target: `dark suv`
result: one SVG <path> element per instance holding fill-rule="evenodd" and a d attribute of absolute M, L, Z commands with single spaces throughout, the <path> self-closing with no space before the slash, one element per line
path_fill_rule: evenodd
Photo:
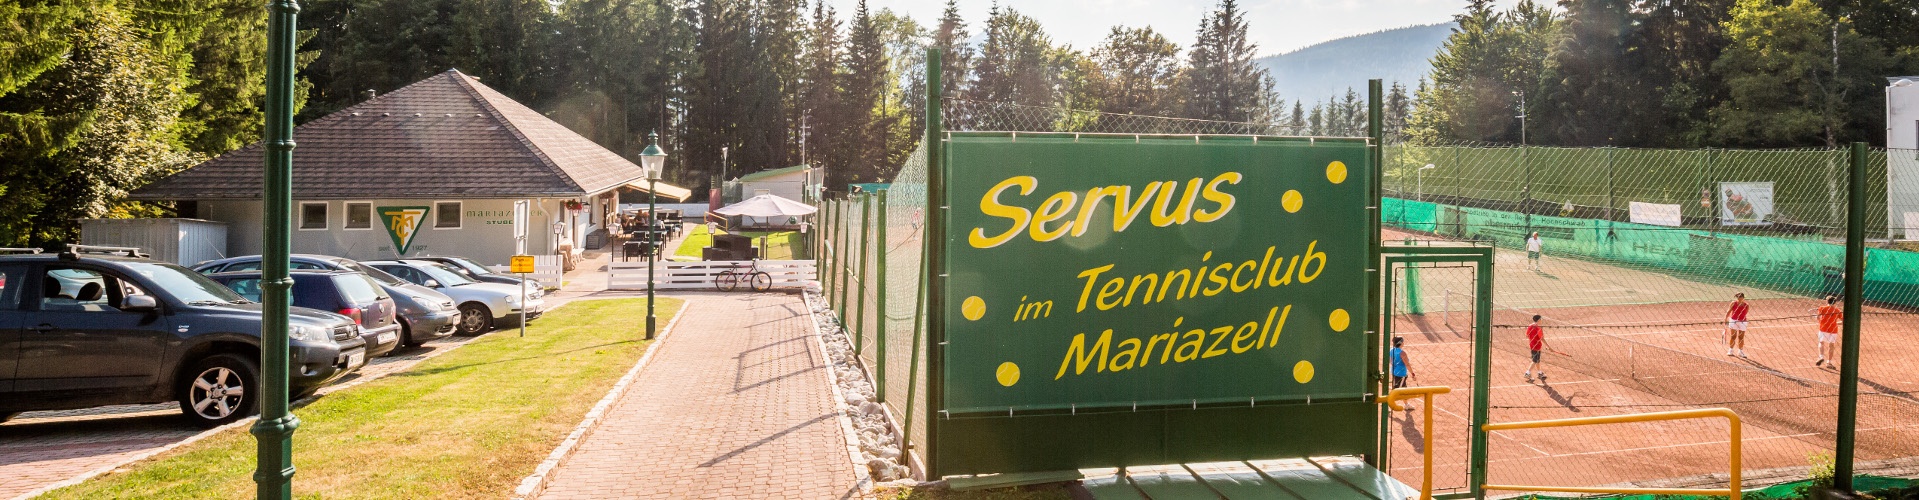
<path fill-rule="evenodd" d="M 365 274 L 349 271 L 319 270 L 292 270 L 289 275 L 294 281 L 291 293 L 293 306 L 336 312 L 352 319 L 366 343 L 366 356 L 371 357 L 381 356 L 391 352 L 400 345 L 400 326 L 397 320 L 395 301 L 384 292 L 379 285 Z M 212 279 L 233 290 L 248 300 L 259 301 L 261 290 L 261 273 L 254 270 L 207 275 Z"/>
<path fill-rule="evenodd" d="M 191 421 L 213 427 L 246 417 L 258 409 L 261 306 L 198 274 L 178 266 L 131 255 L 81 253 L 57 254 L 16 253 L 0 255 L 0 422 L 20 412 L 177 401 Z M 293 307 L 289 315 L 291 394 L 305 395 L 358 369 L 366 360 L 364 345 L 350 319 L 333 313 Z"/>

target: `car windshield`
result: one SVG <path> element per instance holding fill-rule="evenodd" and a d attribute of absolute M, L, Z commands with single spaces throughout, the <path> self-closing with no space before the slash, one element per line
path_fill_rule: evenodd
<path fill-rule="evenodd" d="M 475 283 L 476 281 L 463 276 L 461 272 L 455 270 L 446 265 L 432 262 L 422 262 L 414 267 L 421 271 L 444 286 L 460 286 Z"/>
<path fill-rule="evenodd" d="M 356 261 L 346 260 L 342 260 L 334 262 L 342 266 L 347 269 L 353 270 L 365 274 L 375 281 L 383 285 L 390 286 L 398 286 L 406 284 L 407 282 L 393 275 L 381 270 L 360 263 Z"/>
<path fill-rule="evenodd" d="M 246 299 L 229 288 L 190 270 L 173 264 L 154 262 L 122 262 L 126 268 L 150 281 L 154 285 L 153 289 L 166 291 L 182 302 L 191 304 L 200 303 L 233 303 L 246 302 Z"/>
<path fill-rule="evenodd" d="M 450 257 L 442 262 L 452 264 L 457 267 L 464 270 L 470 274 L 477 276 L 483 276 L 491 274 L 495 274 L 489 269 L 470 259 L 462 257 Z"/>

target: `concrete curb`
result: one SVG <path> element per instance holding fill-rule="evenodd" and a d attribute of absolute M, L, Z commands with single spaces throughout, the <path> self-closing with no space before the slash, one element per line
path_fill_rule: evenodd
<path fill-rule="evenodd" d="M 827 358 L 827 351 L 824 337 L 819 328 L 819 322 L 809 294 L 802 290 L 800 294 L 806 307 L 808 318 L 813 334 L 814 344 L 821 356 L 821 360 L 826 366 L 826 373 L 834 399 L 838 422 L 855 475 L 855 483 L 862 493 L 872 493 L 874 485 L 870 472 L 863 458 L 864 453 L 860 449 L 858 435 L 846 411 L 850 408 L 846 403 L 846 398 L 840 386 L 836 371 L 832 369 L 833 361 Z"/>
<path fill-rule="evenodd" d="M 542 493 L 551 480 L 551 472 L 565 461 L 591 431 L 595 429 L 607 410 L 623 395 L 649 361 L 665 342 L 694 299 L 687 297 L 680 297 L 682 304 L 669 323 L 665 325 L 637 362 L 586 414 L 583 419 L 531 474 L 523 479 L 510 498 L 517 500 L 532 498 Z"/>

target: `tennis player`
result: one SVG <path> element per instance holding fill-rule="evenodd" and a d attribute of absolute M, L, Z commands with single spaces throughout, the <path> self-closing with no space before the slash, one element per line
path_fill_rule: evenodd
<path fill-rule="evenodd" d="M 1531 357 L 1531 363 L 1524 375 L 1526 382 L 1531 383 L 1534 378 L 1534 372 L 1538 371 L 1538 378 L 1542 383 L 1546 380 L 1546 375 L 1541 364 L 1541 352 L 1549 347 L 1544 338 L 1543 330 L 1539 324 L 1542 316 L 1536 314 L 1532 316 L 1533 322 L 1527 327 L 1526 331 Z"/>
<path fill-rule="evenodd" d="M 1726 331 L 1727 355 L 1743 358 L 1748 356 L 1743 352 L 1744 338 L 1748 328 L 1748 323 L 1747 319 L 1750 308 L 1744 297 L 1744 293 L 1736 293 L 1734 300 L 1730 305 L 1725 318 L 1727 325 Z"/>
<path fill-rule="evenodd" d="M 1528 259 L 1529 270 L 1540 271 L 1540 257 L 1542 248 L 1542 244 L 1538 232 L 1532 232 L 1526 241 Z"/>
<path fill-rule="evenodd" d="M 1837 364 L 1833 362 L 1835 349 L 1839 339 L 1840 327 L 1843 316 L 1843 310 L 1835 304 L 1839 297 L 1829 294 L 1826 298 L 1826 305 L 1817 308 L 1818 320 L 1817 336 L 1818 340 L 1818 358 L 1815 362 L 1815 366 L 1825 365 L 1837 369 Z"/>
<path fill-rule="evenodd" d="M 1395 336 L 1392 343 L 1393 347 L 1389 352 L 1392 381 L 1392 389 L 1406 388 L 1408 380 L 1414 373 L 1403 347 L 1403 338 Z M 1406 405 L 1405 410 L 1410 413 L 1412 409 L 1410 405 Z"/>

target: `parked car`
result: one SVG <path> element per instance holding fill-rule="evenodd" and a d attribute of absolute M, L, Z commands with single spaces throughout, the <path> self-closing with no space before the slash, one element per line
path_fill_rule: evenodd
<path fill-rule="evenodd" d="M 410 260 L 371 261 L 364 263 L 410 282 L 428 287 L 452 297 L 461 312 L 458 331 L 465 335 L 476 335 L 498 327 L 511 325 L 518 321 L 523 307 L 528 321 L 543 314 L 544 300 L 530 296 L 522 305 L 519 286 L 479 282 L 468 278 L 442 263 Z"/>
<path fill-rule="evenodd" d="M 334 256 L 306 254 L 295 254 L 290 257 L 291 269 L 327 269 L 361 272 L 380 284 L 383 290 L 393 299 L 399 310 L 401 345 L 416 347 L 428 341 L 448 336 L 455 332 L 460 313 L 452 299 L 446 295 L 425 287 L 411 283 L 387 273 L 353 260 Z M 223 272 L 259 270 L 261 261 L 259 254 L 204 262 L 192 266 L 193 270 L 206 274 Z"/>
<path fill-rule="evenodd" d="M 400 331 L 394 301 L 383 293 L 377 283 L 362 273 L 350 271 L 324 270 L 298 270 L 288 273 L 294 282 L 291 292 L 293 306 L 334 312 L 351 318 L 366 343 L 366 353 L 368 357 L 382 356 L 395 350 L 401 344 Z M 260 302 L 261 286 L 261 273 L 256 270 L 212 274 L 207 276 L 251 301 Z"/>
<path fill-rule="evenodd" d="M 499 273 L 469 258 L 453 256 L 425 256 L 412 259 L 446 264 L 451 268 L 461 271 L 469 278 L 478 281 L 519 286 L 523 278 L 511 274 Z M 538 290 L 542 296 L 546 291 L 558 288 L 556 284 L 548 284 L 532 278 L 525 278 L 529 291 Z"/>
<path fill-rule="evenodd" d="M 242 419 L 258 410 L 262 306 L 203 276 L 179 266 L 132 255 L 109 255 L 78 247 L 59 254 L 0 254 L 0 422 L 21 412 L 177 401 L 185 415 L 196 424 L 211 427 Z M 337 314 L 295 307 L 289 310 L 289 389 L 301 397 L 360 368 L 366 361 L 365 345 L 349 318 Z"/>

